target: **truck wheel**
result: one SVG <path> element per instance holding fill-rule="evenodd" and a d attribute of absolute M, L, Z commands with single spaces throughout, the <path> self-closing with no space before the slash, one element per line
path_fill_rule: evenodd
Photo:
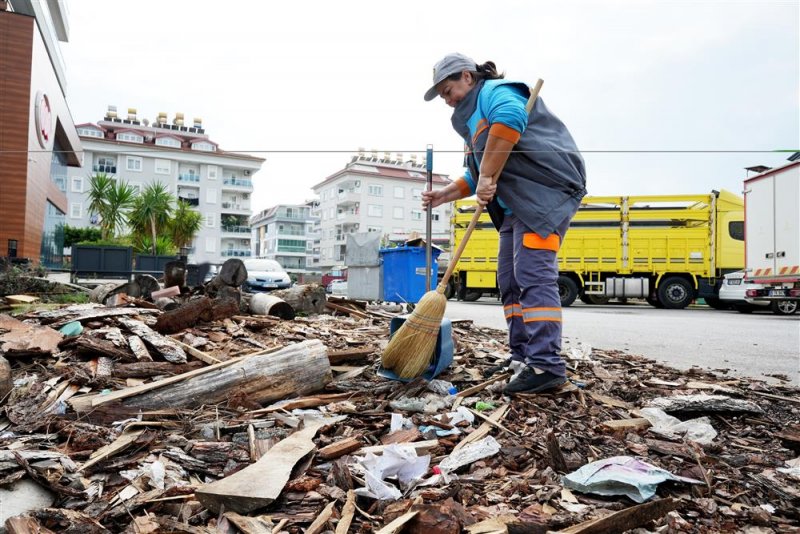
<path fill-rule="evenodd" d="M 597 295 L 591 295 L 581 294 L 580 299 L 583 303 L 591 305 L 604 305 L 608 303 L 611 298 L 603 296 Z"/>
<path fill-rule="evenodd" d="M 472 302 L 476 301 L 481 298 L 483 292 L 479 290 L 468 289 L 465 294 L 463 300 L 468 302 Z"/>
<path fill-rule="evenodd" d="M 792 315 L 796 313 L 798 305 L 798 301 L 786 300 L 781 300 L 777 301 L 773 301 L 770 306 L 773 313 L 779 315 Z"/>
<path fill-rule="evenodd" d="M 564 276 L 559 276 L 557 281 L 558 285 L 559 295 L 562 307 L 568 307 L 574 302 L 578 295 L 578 288 L 576 283 L 571 278 Z"/>
<path fill-rule="evenodd" d="M 663 304 L 664 308 L 671 309 L 682 309 L 688 306 L 694 298 L 694 290 L 688 281 L 679 277 L 669 277 L 662 281 L 658 289 L 658 300 Z"/>

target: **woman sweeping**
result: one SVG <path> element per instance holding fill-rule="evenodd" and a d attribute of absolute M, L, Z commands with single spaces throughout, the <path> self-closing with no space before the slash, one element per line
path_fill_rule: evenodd
<path fill-rule="evenodd" d="M 433 207 L 475 194 L 478 202 L 486 207 L 500 235 L 497 278 L 509 331 L 511 360 L 523 363 L 525 368 L 504 388 L 507 394 L 543 392 L 557 387 L 566 381 L 565 363 L 561 356 L 561 310 L 558 286 L 557 252 L 581 200 L 586 193 L 585 166 L 574 141 L 564 124 L 537 98 L 530 115 L 524 109 L 530 92 L 527 84 L 506 80 L 497 71 L 493 61 L 480 64 L 461 54 L 453 53 L 446 56 L 434 66 L 433 85 L 424 95 L 426 102 L 440 96 L 454 111 L 451 119 L 453 127 L 466 143 L 466 173 L 443 189 L 423 192 L 423 206 Z"/>

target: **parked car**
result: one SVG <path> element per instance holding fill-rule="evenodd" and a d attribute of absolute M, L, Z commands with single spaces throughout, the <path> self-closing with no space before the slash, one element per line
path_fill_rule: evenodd
<path fill-rule="evenodd" d="M 244 285 L 244 289 L 251 292 L 264 291 L 269 291 L 275 289 L 283 289 L 291 287 L 291 280 L 289 275 L 277 261 L 269 259 L 250 258 L 243 261 L 245 267 L 248 273 L 248 277 Z"/>
<path fill-rule="evenodd" d="M 330 290 L 327 292 L 334 296 L 347 296 L 347 280 L 333 280 L 329 285 Z"/>
<path fill-rule="evenodd" d="M 778 315 L 791 315 L 796 313 L 798 302 L 791 300 L 770 300 L 754 299 L 746 297 L 746 293 L 748 289 L 759 289 L 764 286 L 745 279 L 745 271 L 737 271 L 725 275 L 724 279 L 719 291 L 719 298 L 722 303 L 726 303 L 732 308 L 741 313 L 750 313 L 757 310 L 769 310 Z"/>

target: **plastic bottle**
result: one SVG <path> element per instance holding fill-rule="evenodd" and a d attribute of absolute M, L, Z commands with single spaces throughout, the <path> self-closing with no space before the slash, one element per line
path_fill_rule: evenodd
<path fill-rule="evenodd" d="M 433 379 L 428 382 L 428 389 L 438 394 L 445 396 L 453 396 L 457 393 L 457 389 L 452 383 L 442 380 L 437 379 Z"/>

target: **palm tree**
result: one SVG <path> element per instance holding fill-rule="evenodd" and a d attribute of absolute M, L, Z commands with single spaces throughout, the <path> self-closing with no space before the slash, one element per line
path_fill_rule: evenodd
<path fill-rule="evenodd" d="M 192 209 L 190 205 L 182 200 L 178 200 L 172 219 L 168 225 L 172 241 L 176 247 L 180 248 L 188 245 L 194 238 L 201 228 L 203 219 L 203 215 L 199 212 Z"/>
<path fill-rule="evenodd" d="M 148 185 L 135 200 L 129 219 L 135 233 L 146 234 L 149 230 L 153 256 L 156 255 L 156 244 L 158 240 L 158 231 L 165 228 L 171 216 L 173 209 L 174 198 L 165 184 L 157 181 Z"/>
<path fill-rule="evenodd" d="M 127 221 L 127 216 L 135 196 L 135 189 L 126 182 L 118 182 L 111 176 L 104 173 L 99 173 L 90 177 L 90 188 L 88 193 L 89 203 L 89 212 L 98 215 L 100 219 L 99 223 L 101 234 L 101 239 L 106 240 L 114 237 L 117 231 L 122 231 Z"/>
<path fill-rule="evenodd" d="M 108 229 L 105 224 L 105 215 L 108 203 L 108 192 L 114 184 L 113 178 L 105 173 L 100 173 L 89 177 L 89 181 L 90 187 L 87 195 L 89 202 L 88 210 L 101 218 L 100 224 L 101 238 L 104 240 L 108 238 Z"/>

